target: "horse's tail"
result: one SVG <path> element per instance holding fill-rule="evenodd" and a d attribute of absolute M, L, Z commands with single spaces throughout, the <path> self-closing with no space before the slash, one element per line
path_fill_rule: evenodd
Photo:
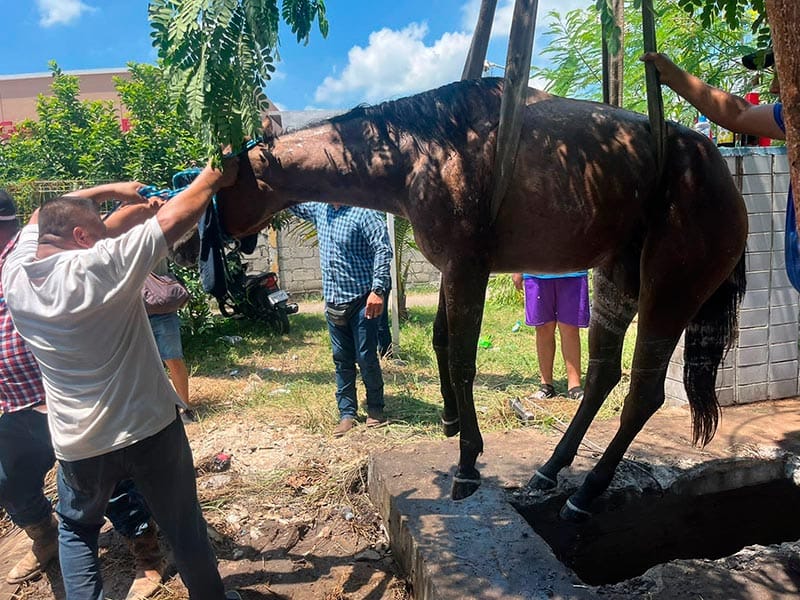
<path fill-rule="evenodd" d="M 693 428 L 693 444 L 700 442 L 704 445 L 711 441 L 717 429 L 720 411 L 715 388 L 718 369 L 725 353 L 732 345 L 735 339 L 738 325 L 738 308 L 746 290 L 745 257 L 744 252 L 731 274 L 702 306 L 686 328 L 684 354 L 684 383 L 691 412 Z"/>

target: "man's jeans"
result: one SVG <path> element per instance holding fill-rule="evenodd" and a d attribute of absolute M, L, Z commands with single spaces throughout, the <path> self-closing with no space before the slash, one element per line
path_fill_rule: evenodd
<path fill-rule="evenodd" d="M 337 386 L 336 397 L 340 418 L 354 418 L 357 414 L 356 373 L 357 362 L 366 391 L 367 411 L 382 411 L 384 406 L 384 384 L 377 351 L 379 318 L 367 319 L 365 315 L 366 297 L 363 297 L 361 307 L 350 319 L 347 326 L 336 326 L 328 318 L 328 327 L 331 341 Z"/>
<path fill-rule="evenodd" d="M 68 600 L 103 600 L 103 588 L 97 556 L 99 531 L 103 522 L 103 511 L 119 480 L 132 479 L 145 500 L 174 554 L 175 563 L 192 600 L 222 600 L 225 595 L 197 497 L 192 455 L 180 418 L 158 433 L 130 446 L 95 457 L 74 462 L 60 461 L 58 484 L 59 499 L 57 510 L 61 518 L 59 529 L 59 547 L 61 568 Z"/>
<path fill-rule="evenodd" d="M 7 512 L 13 523 L 20 527 L 36 524 L 48 518 L 53 510 L 43 491 L 45 477 L 55 462 L 46 415 L 30 408 L 0 415 L 0 505 Z M 135 490 L 131 481 L 123 481 L 117 486 L 106 510 L 106 514 L 118 532 L 129 539 L 143 533 L 149 528 L 150 515 L 142 498 Z"/>
<path fill-rule="evenodd" d="M 51 504 L 44 495 L 43 490 L 45 476 L 55 463 L 55 458 L 51 444 L 46 415 L 30 409 L 0 415 L 0 505 L 7 512 L 13 523 L 20 527 L 24 527 L 38 523 L 49 517 L 52 511 Z"/>

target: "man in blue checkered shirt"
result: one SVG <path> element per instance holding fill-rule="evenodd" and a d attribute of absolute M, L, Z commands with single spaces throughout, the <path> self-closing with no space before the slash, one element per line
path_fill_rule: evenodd
<path fill-rule="evenodd" d="M 354 426 L 358 407 L 356 389 L 356 363 L 359 368 L 366 391 L 367 414 L 366 425 L 372 428 L 386 423 L 384 412 L 384 386 L 377 348 L 379 320 L 384 310 L 386 292 L 390 287 L 390 264 L 392 253 L 385 221 L 380 213 L 372 210 L 341 205 L 310 202 L 288 208 L 292 214 L 314 224 L 317 230 L 327 322 L 331 341 L 337 388 L 336 397 L 340 415 L 340 422 L 333 432 L 336 437 L 344 436 Z"/>

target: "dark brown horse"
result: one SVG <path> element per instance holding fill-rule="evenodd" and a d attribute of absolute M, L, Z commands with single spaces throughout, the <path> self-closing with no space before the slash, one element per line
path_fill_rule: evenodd
<path fill-rule="evenodd" d="M 605 490 L 631 441 L 663 401 L 667 363 L 683 330 L 687 329 L 684 379 L 692 412 L 695 441 L 709 442 L 719 421 L 714 379 L 724 351 L 735 332 L 738 304 L 744 291 L 744 251 L 748 223 L 744 204 L 718 151 L 709 140 L 678 124 L 669 124 L 664 172 L 659 173 L 646 117 L 601 104 L 560 98 L 530 89 L 513 179 L 494 223 L 489 216 L 502 81 L 485 79 L 460 82 L 404 99 L 356 109 L 344 115 L 275 139 L 269 146 L 256 146 L 240 167 L 238 184 L 219 195 L 223 225 L 237 237 L 260 230 L 276 212 L 303 201 L 337 202 L 395 213 L 409 219 L 422 254 L 443 273 L 433 337 L 444 403 L 442 419 L 446 436 L 460 434 L 460 457 L 451 497 L 466 498 L 481 484 L 475 462 L 483 447 L 473 402 L 476 353 L 488 277 L 491 272 L 557 273 L 594 268 L 594 294 L 584 401 L 550 460 L 537 471 L 530 483 L 539 488 L 555 487 L 559 471 L 573 460 L 579 444 L 598 409 L 621 376 L 621 353 L 625 332 L 638 311 L 638 331 L 629 392 L 624 404 L 619 431 L 594 469 L 567 504 L 565 517 L 586 517 L 591 501 Z"/>

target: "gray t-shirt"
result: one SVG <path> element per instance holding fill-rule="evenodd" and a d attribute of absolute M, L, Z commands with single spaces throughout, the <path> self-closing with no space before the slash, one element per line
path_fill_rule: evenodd
<path fill-rule="evenodd" d="M 143 282 L 156 263 L 166 255 L 167 243 L 156 219 L 152 218 L 119 237 L 102 240 L 89 249 L 63 251 L 43 259 L 35 258 L 38 242 L 38 225 L 29 225 L 22 230 L 18 244 L 6 261 L 2 274 L 6 300 L 16 327 L 29 346 L 40 365 L 46 393 L 50 431 L 56 456 L 61 460 L 74 461 L 101 455 L 133 444 L 159 432 L 175 419 L 175 405 L 181 403 L 162 366 L 141 297 Z"/>

